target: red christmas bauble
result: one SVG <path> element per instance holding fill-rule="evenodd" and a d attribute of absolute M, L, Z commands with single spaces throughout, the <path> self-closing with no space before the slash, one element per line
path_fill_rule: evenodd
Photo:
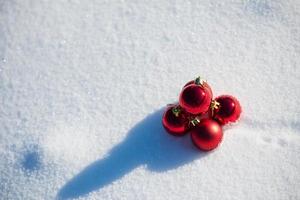
<path fill-rule="evenodd" d="M 223 133 L 221 126 L 215 120 L 209 119 L 203 119 L 195 128 L 191 130 L 191 136 L 192 140 L 196 147 L 200 149 L 205 151 L 209 151 L 215 149 L 220 143 L 222 141 Z"/>
<path fill-rule="evenodd" d="M 179 102 L 180 106 L 186 110 L 188 112 L 195 115 L 204 113 L 208 111 L 212 98 L 212 92 L 208 84 L 205 82 L 197 78 L 194 82 L 189 82 L 183 89 L 181 93 L 179 98 Z"/>
<path fill-rule="evenodd" d="M 181 136 L 185 134 L 188 130 L 189 129 L 189 125 L 188 114 L 181 108 L 177 105 L 175 105 L 167 107 L 165 113 L 163 114 L 162 123 L 164 127 L 167 131 L 169 133 L 176 136 Z"/>
<path fill-rule="evenodd" d="M 202 82 L 203 87 L 205 87 L 208 91 L 210 93 L 211 97 L 213 97 L 213 93 L 211 88 L 209 84 L 205 81 Z M 187 82 L 184 86 L 183 88 L 189 85 L 194 84 L 195 84 L 195 80 L 190 80 L 192 81 Z"/>
<path fill-rule="evenodd" d="M 210 115 L 220 123 L 223 125 L 224 125 L 230 122 L 235 122 L 240 116 L 242 110 L 239 102 L 235 97 L 228 95 L 223 95 L 216 98 L 215 101 L 219 103 L 219 104 L 216 109 L 212 108 L 210 111 Z"/>

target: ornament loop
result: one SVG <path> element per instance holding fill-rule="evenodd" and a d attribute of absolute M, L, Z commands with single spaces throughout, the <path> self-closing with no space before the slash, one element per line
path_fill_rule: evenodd
<path fill-rule="evenodd" d="M 204 86 L 202 85 L 207 81 L 205 80 L 200 78 L 202 77 L 198 76 L 195 80 L 195 84 L 198 85 Z"/>
<path fill-rule="evenodd" d="M 210 106 L 212 117 L 214 114 L 214 110 L 216 110 L 220 108 L 220 103 L 215 100 L 212 100 Z"/>
<path fill-rule="evenodd" d="M 200 123 L 200 119 L 198 117 L 194 117 L 196 118 L 190 120 L 189 123 L 190 124 L 195 127 L 196 125 Z"/>
<path fill-rule="evenodd" d="M 181 111 L 182 111 L 180 107 L 181 106 L 176 106 L 172 108 L 172 113 L 177 117 L 178 117 Z"/>

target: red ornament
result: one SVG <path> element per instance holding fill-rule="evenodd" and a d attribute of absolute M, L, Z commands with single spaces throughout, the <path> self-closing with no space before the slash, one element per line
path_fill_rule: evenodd
<path fill-rule="evenodd" d="M 215 103 L 215 106 L 212 106 L 210 112 L 210 116 L 215 119 L 220 123 L 223 125 L 224 125 L 230 122 L 235 122 L 240 117 L 241 111 L 241 107 L 239 102 L 235 97 L 228 95 L 223 95 L 218 97 L 211 103 Z"/>
<path fill-rule="evenodd" d="M 212 98 L 212 93 L 210 88 L 207 83 L 202 80 L 201 80 L 199 76 L 195 81 L 190 83 L 190 82 L 184 87 L 181 93 L 179 98 L 179 102 L 180 106 L 188 112 L 195 115 L 204 113 L 208 111 Z"/>
<path fill-rule="evenodd" d="M 211 96 L 212 97 L 213 97 L 213 93 L 211 88 L 209 84 L 205 81 L 202 81 L 203 87 L 207 89 Z M 185 84 L 183 88 L 189 85 L 194 84 L 195 84 L 195 80 L 193 80 L 189 81 L 189 82 Z"/>
<path fill-rule="evenodd" d="M 219 144 L 222 141 L 223 133 L 221 126 L 215 121 L 210 119 L 202 119 L 200 123 L 196 125 L 196 126 L 191 132 L 191 136 L 192 140 L 196 147 L 200 149 L 205 151 L 209 151 L 215 149 Z"/>
<path fill-rule="evenodd" d="M 179 107 L 179 105 L 168 106 L 163 116 L 162 121 L 164 127 L 167 131 L 169 133 L 176 136 L 182 136 L 188 131 L 189 125 L 188 115 L 183 109 Z"/>

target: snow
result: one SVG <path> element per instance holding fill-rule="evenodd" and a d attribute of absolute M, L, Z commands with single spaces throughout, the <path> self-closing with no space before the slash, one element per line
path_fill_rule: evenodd
<path fill-rule="evenodd" d="M 300 2 L 295 0 L 281 1 L 256 0 L 234 1 L 180 1 L 128 1 L 124 0 L 102 1 L 95 0 L 87 1 L 70 0 L 66 1 L 28 1 L 0 1 L 0 199 L 8 200 L 29 199 L 138 199 L 152 200 L 167 199 L 252 199 L 293 200 L 300 199 L 300 106 L 300 11 Z M 221 146 L 214 151 L 207 153 L 200 152 L 192 145 L 189 137 L 175 138 L 165 133 L 161 123 L 161 116 L 165 105 L 176 101 L 181 88 L 185 83 L 199 75 L 203 76 L 213 88 L 214 95 L 231 94 L 239 99 L 243 108 L 242 116 L 238 124 L 224 128 L 225 136 Z"/>

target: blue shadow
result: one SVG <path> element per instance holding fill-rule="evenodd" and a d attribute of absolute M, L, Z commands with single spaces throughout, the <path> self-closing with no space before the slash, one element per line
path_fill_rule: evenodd
<path fill-rule="evenodd" d="M 38 154 L 37 150 L 33 150 L 35 151 L 29 151 L 24 154 L 24 157 L 21 163 L 22 166 L 24 170 L 28 171 L 29 172 L 36 171 L 34 170 L 39 170 L 41 164 L 40 159 L 39 152 Z"/>
<path fill-rule="evenodd" d="M 165 109 L 160 109 L 147 117 L 132 128 L 127 135 L 124 141 L 114 147 L 106 157 L 91 164 L 65 184 L 60 190 L 57 196 L 58 199 L 65 199 L 76 198 L 87 194 L 95 190 L 101 189 L 103 187 L 122 177 L 133 170 L 140 165 L 145 165 L 150 171 L 162 172 L 173 169 L 190 162 L 207 154 L 200 151 L 194 147 L 190 139 L 189 135 L 182 137 L 175 137 L 167 134 L 163 127 L 161 122 L 163 111 Z"/>

